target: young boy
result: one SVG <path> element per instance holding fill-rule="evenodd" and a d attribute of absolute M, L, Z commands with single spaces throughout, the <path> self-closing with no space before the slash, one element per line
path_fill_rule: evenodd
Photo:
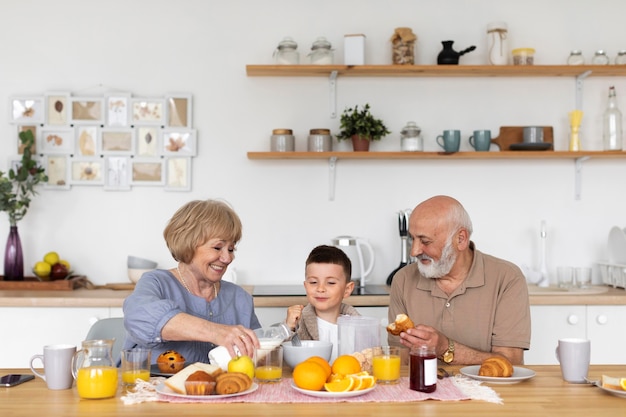
<path fill-rule="evenodd" d="M 333 343 L 331 362 L 338 356 L 338 331 L 337 320 L 340 315 L 359 316 L 358 310 L 342 301 L 352 293 L 355 284 L 351 279 L 351 261 L 342 250 L 333 246 L 320 245 L 313 249 L 306 260 L 304 288 L 305 287 L 308 302 L 307 306 L 297 305 L 288 307 L 286 323 L 291 329 L 296 331 L 301 340 L 318 340 L 329 341 Z"/>

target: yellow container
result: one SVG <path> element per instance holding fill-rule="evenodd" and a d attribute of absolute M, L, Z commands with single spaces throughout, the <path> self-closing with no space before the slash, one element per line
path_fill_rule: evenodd
<path fill-rule="evenodd" d="M 534 59 L 535 49 L 531 48 L 519 48 L 512 50 L 513 60 L 513 65 L 534 65 Z"/>

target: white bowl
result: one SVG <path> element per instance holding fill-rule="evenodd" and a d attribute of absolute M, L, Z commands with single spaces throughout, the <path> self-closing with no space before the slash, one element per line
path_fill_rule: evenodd
<path fill-rule="evenodd" d="M 134 256 L 128 256 L 127 261 L 127 267 L 135 269 L 155 269 L 157 266 L 157 262 L 147 259 Z"/>
<path fill-rule="evenodd" d="M 332 353 L 333 346 L 331 342 L 312 340 L 301 340 L 302 346 L 293 346 L 291 342 L 285 342 L 282 344 L 283 348 L 283 360 L 293 369 L 296 365 L 313 356 L 319 356 L 329 361 Z"/>
<path fill-rule="evenodd" d="M 135 283 L 135 285 L 144 273 L 154 270 L 152 269 L 154 268 L 150 269 L 129 268 L 128 269 L 128 276 L 131 282 Z"/>

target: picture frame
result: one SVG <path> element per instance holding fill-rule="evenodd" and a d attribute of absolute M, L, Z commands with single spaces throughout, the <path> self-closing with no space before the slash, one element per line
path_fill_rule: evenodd
<path fill-rule="evenodd" d="M 105 96 L 106 125 L 110 127 L 125 127 L 130 126 L 131 115 L 130 108 L 130 102 L 131 94 L 129 93 L 122 92 L 118 93 L 110 93 Z"/>
<path fill-rule="evenodd" d="M 167 191 L 191 191 L 191 173 L 192 157 L 167 157 L 165 161 L 166 176 L 164 189 Z"/>
<path fill-rule="evenodd" d="M 17 154 L 22 155 L 24 150 L 24 146 L 21 142 L 19 135 L 22 132 L 27 131 L 31 131 L 35 140 L 35 141 L 31 147 L 31 154 L 37 154 L 38 134 L 38 125 L 17 125 L 17 133 L 16 137 L 17 145 Z"/>
<path fill-rule="evenodd" d="M 191 94 L 170 94 L 166 96 L 166 126 L 173 128 L 184 128 L 188 129 L 192 128 L 192 98 Z"/>
<path fill-rule="evenodd" d="M 102 155 L 134 155 L 135 147 L 136 142 L 135 137 L 135 129 L 127 128 L 122 128 L 106 127 L 100 129 L 100 132 L 98 142 L 98 148 Z"/>
<path fill-rule="evenodd" d="M 104 158 L 78 158 L 72 158 L 70 161 L 71 166 L 70 173 L 70 185 L 104 185 Z"/>
<path fill-rule="evenodd" d="M 75 125 L 89 124 L 92 125 L 104 125 L 104 97 L 71 97 L 70 101 L 71 105 L 70 118 L 70 124 Z"/>
<path fill-rule="evenodd" d="M 161 158 L 156 159 L 138 158 L 133 158 L 131 161 L 131 185 L 154 186 L 160 186 L 164 185 L 165 179 L 164 160 Z"/>
<path fill-rule="evenodd" d="M 131 98 L 131 124 L 136 125 L 156 125 L 163 126 L 165 122 L 165 100 L 158 98 Z"/>
<path fill-rule="evenodd" d="M 65 126 L 69 125 L 69 114 L 71 109 L 70 100 L 70 92 L 48 92 L 44 94 L 45 108 L 45 124 L 49 126 Z"/>
<path fill-rule="evenodd" d="M 40 154 L 49 154 L 53 155 L 64 154 L 68 155 L 74 153 L 75 134 L 74 129 L 61 127 L 57 128 L 49 127 L 40 128 L 40 133 L 38 143 L 38 150 Z"/>
<path fill-rule="evenodd" d="M 70 158 L 66 155 L 46 155 L 43 160 L 43 164 L 48 180 L 44 185 L 44 189 L 59 190 L 70 190 Z"/>
<path fill-rule="evenodd" d="M 159 129 L 155 126 L 139 126 L 135 128 L 136 132 L 135 141 L 136 139 L 135 154 L 139 157 L 156 157 L 159 153 L 159 144 L 160 140 L 159 135 Z"/>
<path fill-rule="evenodd" d="M 44 104 L 44 100 L 43 96 L 18 96 L 9 98 L 9 119 L 12 124 L 43 124 L 45 115 Z"/>
<path fill-rule="evenodd" d="M 196 156 L 197 152 L 196 133 L 195 129 L 166 129 L 162 131 L 161 148 L 161 155 Z"/>
<path fill-rule="evenodd" d="M 86 157 L 93 157 L 100 154 L 98 143 L 99 141 L 99 127 L 94 125 L 80 125 L 75 127 L 76 135 L 75 141 L 76 147 L 75 155 Z"/>
<path fill-rule="evenodd" d="M 126 156 L 110 156 L 105 158 L 105 167 L 106 171 L 105 176 L 104 189 L 109 191 L 113 190 L 120 191 L 127 191 L 131 189 L 130 178 L 131 170 L 130 157 Z"/>

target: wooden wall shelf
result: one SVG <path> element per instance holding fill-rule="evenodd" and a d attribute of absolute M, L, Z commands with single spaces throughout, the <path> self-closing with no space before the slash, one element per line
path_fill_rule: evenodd
<path fill-rule="evenodd" d="M 575 160 L 583 158 L 596 158 L 607 159 L 626 158 L 626 151 L 580 151 L 576 152 L 564 151 L 518 151 L 460 152 L 448 154 L 441 152 L 358 152 L 347 151 L 349 152 L 247 152 L 248 159 L 255 160 L 283 159 L 304 160 L 323 159 L 327 160 L 332 158 L 339 159 L 388 160 L 395 159 L 429 159 L 448 160 L 471 159 L 488 159 L 492 160 L 505 159 L 566 159 Z"/>

